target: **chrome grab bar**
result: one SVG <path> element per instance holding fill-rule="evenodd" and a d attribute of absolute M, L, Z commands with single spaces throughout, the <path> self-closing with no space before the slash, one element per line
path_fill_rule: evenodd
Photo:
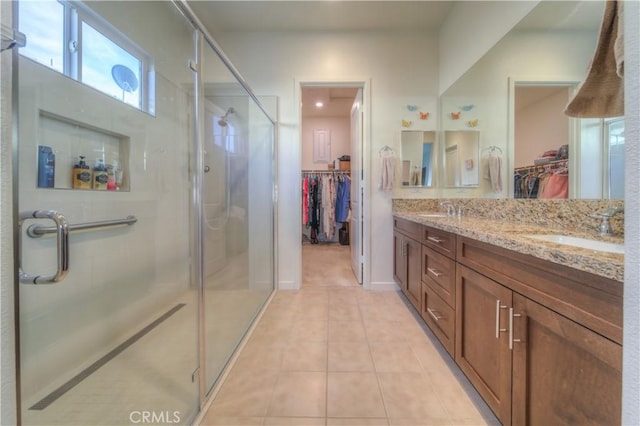
<path fill-rule="evenodd" d="M 69 225 L 69 231 L 77 231 L 123 225 L 131 225 L 137 222 L 137 217 L 131 215 L 121 219 L 109 220 L 97 222 L 90 222 L 86 223 Z M 57 227 L 47 227 L 37 224 L 32 224 L 27 230 L 27 235 L 33 238 L 38 238 L 46 234 L 57 233 Z"/>
<path fill-rule="evenodd" d="M 18 226 L 20 236 L 18 249 L 19 265 L 19 281 L 22 283 L 38 284 L 47 283 L 55 283 L 64 279 L 68 272 L 69 266 L 69 234 L 70 228 L 66 219 L 61 213 L 51 210 L 38 210 L 34 211 L 20 212 Z M 27 274 L 22 268 L 21 244 L 22 234 L 22 225 L 25 220 L 30 219 L 41 219 L 45 218 L 53 220 L 57 226 L 50 228 L 57 234 L 57 270 L 55 274 L 46 276 Z"/>

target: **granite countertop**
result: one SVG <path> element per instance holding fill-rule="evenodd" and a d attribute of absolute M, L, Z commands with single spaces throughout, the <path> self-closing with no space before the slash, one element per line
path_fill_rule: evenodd
<path fill-rule="evenodd" d="M 623 244 L 623 238 L 607 237 L 598 237 L 596 233 L 590 234 L 561 230 L 534 225 L 505 221 L 492 220 L 484 218 L 471 216 L 453 217 L 426 217 L 421 215 L 429 212 L 405 212 L 393 211 L 395 216 L 456 234 L 517 252 L 525 254 L 604 277 L 623 282 L 624 274 L 624 255 L 587 249 L 561 244 L 533 239 L 523 235 L 530 234 L 558 234 Z"/>

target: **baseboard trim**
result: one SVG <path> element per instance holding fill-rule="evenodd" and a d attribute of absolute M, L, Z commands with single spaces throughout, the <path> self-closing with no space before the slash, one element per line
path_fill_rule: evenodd
<path fill-rule="evenodd" d="M 278 290 L 298 290 L 300 289 L 296 284 L 294 281 L 280 281 L 278 285 Z"/>
<path fill-rule="evenodd" d="M 366 289 L 373 291 L 398 291 L 400 290 L 398 286 L 395 282 L 371 282 L 368 288 Z"/>

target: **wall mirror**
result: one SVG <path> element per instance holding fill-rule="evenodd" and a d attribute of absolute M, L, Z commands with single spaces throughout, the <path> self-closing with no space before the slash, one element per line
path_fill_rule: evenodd
<path fill-rule="evenodd" d="M 604 1 L 541 2 L 519 23 L 440 96 L 440 127 L 444 131 L 479 129 L 480 165 L 478 186 L 465 190 L 465 196 L 484 198 L 515 197 L 515 169 L 533 165 L 549 151 L 568 145 L 569 198 L 590 199 L 622 198 L 622 181 L 616 173 L 620 166 L 619 155 L 624 145 L 624 119 L 562 119 L 564 128 L 557 131 L 565 137 L 559 138 L 540 134 L 540 130 L 551 131 L 551 120 L 546 114 L 551 110 L 542 105 L 554 98 L 563 104 L 578 84 L 584 80 L 596 46 L 604 9 Z M 485 176 L 485 168 L 491 147 L 501 148 L 501 183 L 498 190 Z M 459 187 L 455 183 L 455 173 L 448 171 L 446 158 L 443 163 L 444 187 Z M 455 196 L 459 191 L 448 193 L 445 188 L 444 196 Z"/>
<path fill-rule="evenodd" d="M 401 185 L 404 187 L 435 187 L 436 168 L 437 162 L 436 131 L 425 131 L 403 130 L 401 133 Z"/>
<path fill-rule="evenodd" d="M 469 130 L 444 131 L 444 187 L 477 187 L 479 184 L 479 131 Z"/>

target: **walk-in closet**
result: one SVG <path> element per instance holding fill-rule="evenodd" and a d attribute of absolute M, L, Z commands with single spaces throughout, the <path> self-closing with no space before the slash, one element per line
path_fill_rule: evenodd
<path fill-rule="evenodd" d="M 301 114 L 302 118 L 301 133 L 302 154 L 301 187 L 301 201 L 302 287 L 317 286 L 327 283 L 349 285 L 357 285 L 358 281 L 351 269 L 351 239 L 350 230 L 351 215 L 352 169 L 351 165 L 352 147 L 352 123 L 351 114 L 358 89 L 349 87 L 334 87 L 304 86 L 301 89 Z"/>

